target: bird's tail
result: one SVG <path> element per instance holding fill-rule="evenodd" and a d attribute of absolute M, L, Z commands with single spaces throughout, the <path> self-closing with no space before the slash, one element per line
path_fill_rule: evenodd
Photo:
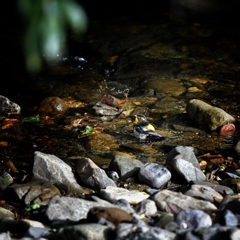
<path fill-rule="evenodd" d="M 163 136 L 162 136 L 158 134 L 159 135 L 150 135 L 143 141 L 140 142 L 150 143 L 155 142 L 160 142 L 166 140 L 167 142 L 168 138 L 169 137 Z"/>

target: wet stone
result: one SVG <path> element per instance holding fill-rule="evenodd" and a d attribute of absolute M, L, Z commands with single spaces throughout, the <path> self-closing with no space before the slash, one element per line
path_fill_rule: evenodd
<path fill-rule="evenodd" d="M 114 239 L 114 235 L 113 231 L 110 227 L 95 223 L 92 223 L 88 224 L 80 224 L 61 228 L 56 234 L 57 239 L 73 240 L 86 239 L 94 239 L 109 240 Z"/>
<path fill-rule="evenodd" d="M 208 186 L 193 184 L 189 190 L 184 193 L 185 195 L 194 197 L 200 199 L 201 199 L 214 203 L 215 201 L 220 202 L 223 200 L 223 196 L 215 190 L 212 188 Z"/>
<path fill-rule="evenodd" d="M 10 232 L 4 232 L 0 234 L 0 238 L 6 240 L 12 240 L 11 235 L 10 237 Z"/>
<path fill-rule="evenodd" d="M 188 182 L 195 181 L 204 181 L 206 178 L 205 174 L 198 168 L 194 167 L 191 163 L 185 160 L 180 158 L 177 158 L 172 160 L 171 165 L 178 174 L 184 179 Z"/>
<path fill-rule="evenodd" d="M 164 229 L 156 227 L 147 226 L 143 224 L 135 225 L 134 225 L 130 223 L 122 223 L 118 225 L 116 230 L 118 238 L 116 238 L 120 240 L 131 239 L 149 239 L 162 240 L 160 239 L 168 240 L 172 240 L 176 239 L 177 235 L 174 233 Z"/>
<path fill-rule="evenodd" d="M 58 188 L 56 187 L 52 184 L 47 182 L 32 181 L 24 184 L 14 184 L 9 187 L 9 191 L 11 189 L 15 192 L 19 199 L 25 203 L 27 205 L 31 204 L 32 203 L 37 203 L 41 205 L 47 205 L 49 201 L 52 197 L 57 195 L 60 196 L 61 194 Z"/>
<path fill-rule="evenodd" d="M 163 79 L 152 79 L 148 81 L 143 85 L 143 88 L 148 89 L 154 89 L 158 94 L 162 93 L 175 97 L 179 96 L 185 92 L 186 90 L 186 89 L 178 80 L 172 79 L 167 79 L 169 80 Z"/>
<path fill-rule="evenodd" d="M 122 188 L 114 187 L 107 187 L 106 189 L 102 189 L 100 192 L 100 195 L 105 199 L 111 202 L 113 202 L 120 199 L 124 199 L 128 201 L 131 204 L 135 205 L 142 201 L 143 200 L 148 198 L 149 196 L 148 194 L 144 192 L 134 191 L 130 191 L 126 189 Z"/>
<path fill-rule="evenodd" d="M 227 123 L 231 122 L 235 122 L 235 118 L 220 108 L 211 106 L 211 105 L 201 100 L 195 99 L 191 99 L 193 100 L 190 100 L 186 107 L 187 113 L 190 119 L 199 124 L 199 126 L 211 131 L 215 130 L 219 127 L 220 127 Z"/>
<path fill-rule="evenodd" d="M 33 168 L 33 179 L 38 180 L 45 182 L 48 182 L 61 185 L 67 185 L 67 189 L 68 188 L 70 184 L 72 189 L 75 189 L 75 191 L 81 194 L 85 191 L 76 181 L 75 177 L 70 166 L 63 161 L 59 158 L 54 155 L 50 154 L 46 154 L 39 151 L 35 151 L 34 161 Z"/>
<path fill-rule="evenodd" d="M 225 209 L 224 211 L 223 209 L 222 216 L 221 215 L 222 219 L 220 220 L 223 225 L 228 226 L 237 226 L 238 224 L 238 217 L 236 215 L 235 216 L 233 212 L 227 209 Z"/>
<path fill-rule="evenodd" d="M 179 176 L 183 178 L 184 180 L 188 182 L 193 181 L 203 181 L 207 178 L 206 177 L 202 171 L 200 170 L 200 166 L 198 161 L 194 153 L 194 149 L 193 147 L 185 146 L 177 146 L 170 151 L 167 157 L 166 165 L 169 167 L 170 171 L 172 171 L 172 169 L 179 174 Z"/>
<path fill-rule="evenodd" d="M 157 111 L 159 113 L 167 113 L 176 114 L 185 112 L 186 104 L 182 101 L 176 98 L 167 96 L 168 97 L 166 97 L 162 99 L 157 101 L 152 108 L 155 109 L 155 113 Z M 151 110 L 152 112 L 152 109 Z"/>
<path fill-rule="evenodd" d="M 115 225 L 116 225 L 122 222 L 132 222 L 133 220 L 133 219 L 132 215 L 121 209 L 117 208 L 99 207 L 94 207 L 90 209 L 88 213 L 87 218 L 89 222 L 95 223 L 99 222 L 101 218 L 103 218 L 107 221 L 112 223 Z"/>
<path fill-rule="evenodd" d="M 2 114 L 4 115 L 8 113 L 15 113 L 19 114 L 21 110 L 21 108 L 18 104 L 13 102 L 6 97 L 1 95 L 0 96 L 0 115 Z"/>
<path fill-rule="evenodd" d="M 110 164 L 109 169 L 118 172 L 122 180 L 123 179 L 124 179 L 135 176 L 138 172 L 141 166 L 143 166 L 143 164 L 140 160 L 118 155 L 116 155 Z"/>
<path fill-rule="evenodd" d="M 90 200 L 83 199 L 74 197 L 69 197 L 61 196 L 63 197 L 55 196 L 50 201 L 48 207 L 47 205 L 46 215 L 48 219 L 52 221 L 56 219 L 61 220 L 66 220 L 68 219 L 72 221 L 78 221 L 82 219 L 86 219 L 88 213 L 91 208 L 96 207 L 100 207 L 98 206 L 105 207 L 115 208 L 117 207 L 129 213 L 130 213 L 134 212 L 132 208 L 124 205 L 125 206 L 118 206 L 95 196 Z"/>
<path fill-rule="evenodd" d="M 194 184 L 199 185 L 209 186 L 210 187 L 219 193 L 220 193 L 223 197 L 226 193 L 228 196 L 233 194 L 234 193 L 232 189 L 229 187 L 222 185 L 217 184 L 212 182 L 204 181 L 193 181 Z"/>
<path fill-rule="evenodd" d="M 195 210 L 190 209 L 186 209 L 179 212 L 176 216 L 176 221 L 181 229 L 187 229 L 204 228 L 210 227 L 212 226 L 212 222 L 211 218 L 208 214 L 201 210 L 199 210 L 193 209 Z"/>
<path fill-rule="evenodd" d="M 68 108 L 68 107 L 65 102 L 65 101 L 58 97 L 54 97 L 56 96 L 52 97 L 48 97 L 44 99 L 43 99 L 38 108 L 37 112 L 41 115 L 52 115 L 50 116 L 60 115 L 64 114 Z"/>
<path fill-rule="evenodd" d="M 97 166 L 92 160 L 88 158 L 84 158 L 84 159 L 79 160 L 76 167 L 76 171 L 84 184 L 88 187 L 89 187 L 95 190 L 101 190 L 102 188 L 106 188 L 107 186 L 111 186 L 116 187 L 116 185 L 114 181 L 108 177 L 105 171 Z"/>
<path fill-rule="evenodd" d="M 169 153 L 167 157 L 167 161 L 166 164 L 171 165 L 171 161 L 174 159 L 178 158 L 183 159 L 190 162 L 194 167 L 199 168 L 200 168 L 199 162 L 198 161 L 196 157 L 194 152 L 194 148 L 190 146 L 176 146 L 176 147 L 172 149 Z"/>
<path fill-rule="evenodd" d="M 0 219 L 2 219 L 8 217 L 14 219 L 15 219 L 15 217 L 14 213 L 9 210 L 6 209 L 2 207 L 0 207 Z"/>
<path fill-rule="evenodd" d="M 101 133 L 97 133 L 99 134 L 94 134 L 90 136 L 89 137 L 87 145 L 87 149 L 91 150 L 92 151 L 96 151 L 98 152 L 115 150 L 118 148 L 117 139 L 113 136 L 109 134 Z"/>
<path fill-rule="evenodd" d="M 120 114 L 122 112 L 119 109 L 119 108 L 112 106 L 106 104 L 101 102 L 97 102 L 93 107 L 94 111 L 95 109 L 95 113 L 96 115 L 109 116 L 115 116 Z"/>
<path fill-rule="evenodd" d="M 148 216 L 155 215 L 157 212 L 157 207 L 155 203 L 155 202 L 150 199 L 145 199 L 147 200 L 144 200 L 139 203 L 135 206 L 135 210 L 137 214 L 142 215 Z"/>
<path fill-rule="evenodd" d="M 152 196 L 152 200 L 154 200 L 160 210 L 173 213 L 177 213 L 181 210 L 192 208 L 190 209 L 208 210 L 213 209 L 211 210 L 216 210 L 217 208 L 215 205 L 207 201 L 201 200 L 188 196 L 184 195 L 181 193 L 176 192 L 172 191 L 165 189 L 167 190 L 162 190 Z"/>
<path fill-rule="evenodd" d="M 56 196 L 51 199 L 47 208 L 46 215 L 49 219 L 49 220 L 53 220 L 57 219 L 60 220 L 64 220 L 68 219 L 74 221 L 79 221 L 79 220 L 87 218 L 87 214 L 90 208 L 100 205 L 97 202 L 84 200 L 85 199 L 81 199 L 70 197 L 58 197 Z"/>
<path fill-rule="evenodd" d="M 4 171 L 0 171 L 0 191 L 2 191 L 6 189 L 9 185 L 13 183 L 13 179 L 11 175 L 8 172 Z"/>
<path fill-rule="evenodd" d="M 165 167 L 162 165 L 155 163 L 147 163 L 143 166 L 141 167 L 138 173 L 138 177 L 139 181 L 143 182 L 148 185 L 154 188 L 159 188 L 166 184 L 171 178 L 171 174 L 169 170 Z"/>

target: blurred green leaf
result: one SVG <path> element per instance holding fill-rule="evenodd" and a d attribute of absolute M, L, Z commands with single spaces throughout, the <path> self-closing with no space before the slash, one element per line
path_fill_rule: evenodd
<path fill-rule="evenodd" d="M 59 60 L 59 55 L 60 55 L 67 50 L 66 43 L 66 37 L 68 29 L 78 34 L 84 33 L 87 29 L 87 17 L 82 7 L 73 0 L 39 0 L 35 1 L 29 0 L 19 0 L 19 8 L 25 21 L 26 27 L 24 42 L 24 49 L 27 69 L 30 71 L 39 71 L 44 60 L 49 63 L 51 63 Z"/>
<path fill-rule="evenodd" d="M 27 117 L 23 119 L 23 122 L 40 122 L 40 118 L 37 114 L 37 116 L 33 116 Z"/>
<path fill-rule="evenodd" d="M 81 134 L 84 135 L 90 134 L 93 130 L 93 128 L 89 126 L 86 126 L 85 130 L 81 131 Z"/>
<path fill-rule="evenodd" d="M 40 205 L 36 203 L 32 203 L 34 204 L 27 205 L 24 209 L 26 210 L 24 211 L 29 211 L 39 209 L 40 207 Z"/>

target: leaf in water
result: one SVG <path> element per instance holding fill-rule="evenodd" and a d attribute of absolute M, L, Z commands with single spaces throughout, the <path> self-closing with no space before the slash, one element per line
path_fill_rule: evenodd
<path fill-rule="evenodd" d="M 4 120 L 2 124 L 2 129 L 7 129 L 13 126 L 17 123 L 18 123 L 18 120 L 17 119 L 13 119 L 8 118 L 4 119 Z"/>
<path fill-rule="evenodd" d="M 88 126 L 86 126 L 85 130 L 81 131 L 82 136 L 83 135 L 86 135 L 92 133 L 93 129 L 92 127 Z"/>
<path fill-rule="evenodd" d="M 36 203 L 32 203 L 34 204 L 27 205 L 24 209 L 26 210 L 24 211 L 29 211 L 37 209 L 41 208 L 40 207 L 40 205 Z"/>
<path fill-rule="evenodd" d="M 33 116 L 27 117 L 23 119 L 23 122 L 40 122 L 40 118 L 38 114 L 37 116 Z"/>
<path fill-rule="evenodd" d="M 0 141 L 0 146 L 3 147 L 7 147 L 8 146 L 8 142 L 6 141 Z"/>

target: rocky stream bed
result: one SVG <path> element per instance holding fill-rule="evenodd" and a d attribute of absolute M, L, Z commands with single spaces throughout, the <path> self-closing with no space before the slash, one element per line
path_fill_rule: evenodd
<path fill-rule="evenodd" d="M 225 22 L 208 12 L 206 19 L 193 17 L 187 10 L 182 21 L 172 8 L 159 12 L 154 9 L 135 12 L 133 7 L 129 9 L 129 14 L 116 16 L 105 7 L 106 20 L 92 21 L 88 32 L 82 39 L 74 35 L 70 37 L 70 50 L 67 56 L 61 55 L 58 64 L 44 66 L 41 72 L 34 74 L 21 72 L 18 68 L 10 74 L 11 78 L 1 90 L 0 95 L 0 239 L 67 239 L 71 240 L 84 239 L 167 239 L 171 240 L 190 239 L 198 240 L 229 239 L 233 240 L 240 239 L 240 197 L 240 161 L 239 120 L 240 108 L 239 27 L 232 17 Z M 144 114 L 159 134 L 168 137 L 163 142 L 140 143 L 133 133 L 133 121 L 136 114 Z M 18 63 L 8 55 L 8 62 Z M 112 21 L 107 18 L 110 14 Z"/>

